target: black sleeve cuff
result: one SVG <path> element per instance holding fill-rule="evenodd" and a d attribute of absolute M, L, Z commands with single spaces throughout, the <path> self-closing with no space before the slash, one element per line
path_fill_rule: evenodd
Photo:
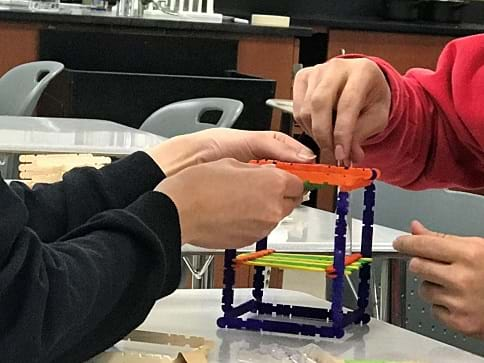
<path fill-rule="evenodd" d="M 157 192 L 147 192 L 125 209 L 140 218 L 145 224 L 149 228 L 157 235 L 165 252 L 166 258 L 166 262 L 165 275 L 166 277 L 162 294 L 159 298 L 170 294 L 178 287 L 181 276 L 181 233 L 178 212 L 175 205 L 169 197 L 164 194 Z"/>
<path fill-rule="evenodd" d="M 166 177 L 164 173 L 150 156 L 146 153 L 140 151 L 128 156 L 105 167 L 100 170 L 102 178 L 107 182 L 103 184 L 109 186 L 109 192 L 115 193 L 118 198 L 122 197 L 125 202 L 120 204 L 125 206 L 133 202 L 141 195 L 146 192 L 151 191 Z"/>

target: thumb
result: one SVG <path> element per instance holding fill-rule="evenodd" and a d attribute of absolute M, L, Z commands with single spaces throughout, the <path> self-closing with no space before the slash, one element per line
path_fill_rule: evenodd
<path fill-rule="evenodd" d="M 316 159 L 316 155 L 308 148 L 293 138 L 280 132 L 266 132 L 264 135 L 264 141 L 258 144 L 256 152 L 258 158 L 266 158 L 288 162 L 311 163 Z"/>
<path fill-rule="evenodd" d="M 428 229 L 420 222 L 415 220 L 416 221 L 412 221 L 411 226 L 411 233 L 414 235 L 425 235 L 438 236 L 442 236 L 442 234 L 440 233 L 435 232 Z"/>

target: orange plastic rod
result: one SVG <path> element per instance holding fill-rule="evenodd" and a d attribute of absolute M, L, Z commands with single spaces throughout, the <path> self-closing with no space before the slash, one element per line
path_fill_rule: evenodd
<path fill-rule="evenodd" d="M 289 163 L 270 160 L 254 160 L 249 162 L 253 164 L 264 165 L 273 164 L 278 168 L 289 172 L 297 176 L 304 181 L 314 184 L 327 184 L 337 186 L 343 191 L 350 191 L 370 185 L 376 179 L 380 176 L 380 170 L 369 168 L 348 168 L 322 164 L 309 164 Z"/>
<path fill-rule="evenodd" d="M 273 249 L 267 249 L 263 250 L 251 253 L 241 255 L 236 257 L 235 260 L 236 263 L 241 263 L 249 261 L 266 256 L 271 254 L 275 252 L 275 250 Z"/>
<path fill-rule="evenodd" d="M 348 266 L 362 258 L 362 255 L 359 253 L 355 253 L 351 255 L 345 257 L 345 266 Z M 330 266 L 326 268 L 326 273 L 328 274 L 332 274 L 336 273 L 336 268 L 335 270 L 334 266 Z"/>

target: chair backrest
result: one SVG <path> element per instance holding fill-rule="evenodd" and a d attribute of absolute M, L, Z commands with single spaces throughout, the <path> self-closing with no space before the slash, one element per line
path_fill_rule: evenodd
<path fill-rule="evenodd" d="M 229 128 L 233 126 L 243 110 L 244 106 L 241 101 L 224 98 L 199 98 L 173 103 L 163 107 L 156 111 L 146 119 L 140 127 L 141 130 L 153 133 L 165 137 L 172 137 L 204 130 L 217 127 Z M 219 120 L 216 124 L 202 122 L 201 117 L 209 111 L 218 111 L 222 113 Z"/>
<path fill-rule="evenodd" d="M 40 61 L 20 65 L 10 70 L 0 78 L 0 115 L 25 116 L 31 116 L 41 95 L 51 80 L 64 69 L 64 65 L 58 62 L 46 61 Z"/>
<path fill-rule="evenodd" d="M 484 196 L 446 190 L 408 191 L 383 183 L 377 182 L 376 196 L 375 223 L 408 232 L 410 223 L 414 219 L 419 220 L 429 228 L 439 232 L 458 235 L 479 236 L 484 236 L 484 225 L 483 221 L 484 211 Z M 362 192 L 356 191 L 351 194 L 352 215 L 357 218 L 361 218 Z"/>

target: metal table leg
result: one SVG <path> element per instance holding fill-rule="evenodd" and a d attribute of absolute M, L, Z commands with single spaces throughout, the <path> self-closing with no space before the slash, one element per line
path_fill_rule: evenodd
<path fill-rule="evenodd" d="M 214 255 L 195 255 L 190 257 L 183 257 L 183 260 L 190 271 L 192 275 L 192 289 L 207 289 L 213 287 L 213 279 L 214 273 L 213 269 L 214 265 L 213 263 Z"/>
<path fill-rule="evenodd" d="M 284 112 L 282 112 L 281 118 L 280 131 L 288 135 L 292 136 L 293 130 L 293 118 L 292 114 Z"/>
<path fill-rule="evenodd" d="M 380 284 L 380 298 L 379 315 L 381 320 L 388 322 L 390 318 L 390 296 L 391 286 L 390 263 L 390 259 L 383 259 L 381 267 Z"/>
<path fill-rule="evenodd" d="M 18 155 L 13 154 L 1 153 L 0 154 L 0 174 L 1 172 L 3 178 L 6 179 L 18 179 Z"/>

